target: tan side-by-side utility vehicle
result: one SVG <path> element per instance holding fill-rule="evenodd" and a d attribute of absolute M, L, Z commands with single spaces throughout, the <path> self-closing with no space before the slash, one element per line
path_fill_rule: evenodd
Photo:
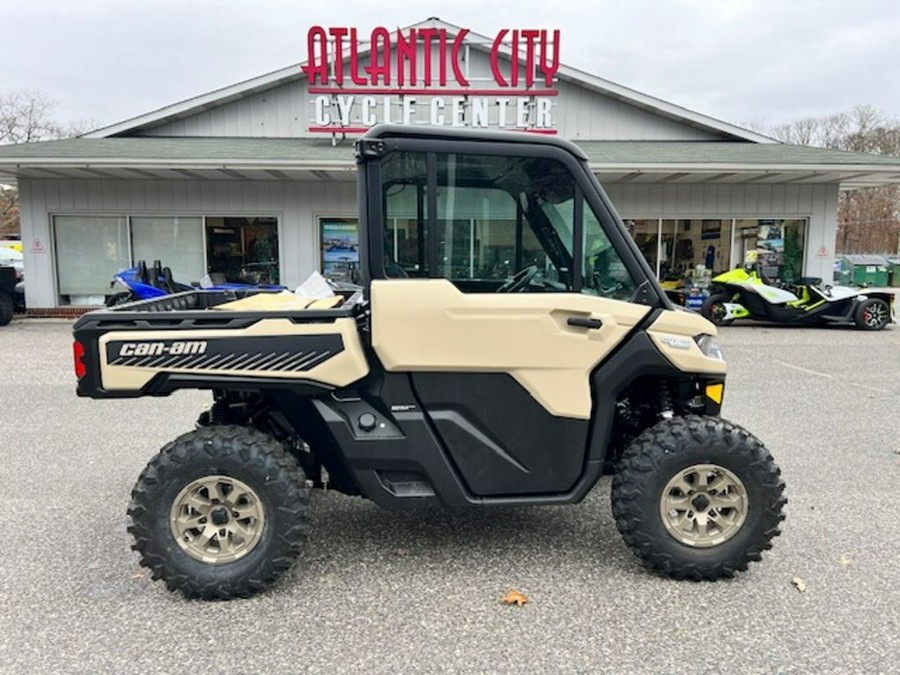
<path fill-rule="evenodd" d="M 74 325 L 78 395 L 100 398 L 166 395 L 181 388 L 210 389 L 214 401 L 192 430 L 165 446 L 142 473 L 132 493 L 130 530 L 142 563 L 171 589 L 202 598 L 244 597 L 268 587 L 302 551 L 310 488 L 329 486 L 349 495 L 361 495 L 388 509 L 572 503 L 582 500 L 606 469 L 613 470 L 612 503 L 616 523 L 627 544 L 653 570 L 675 578 L 711 580 L 734 575 L 769 548 L 783 518 L 783 482 L 766 448 L 752 434 L 719 417 L 726 369 L 711 323 L 669 303 L 575 144 L 531 135 L 380 126 L 357 142 L 361 291 L 313 301 L 290 293 L 249 295 L 198 290 L 88 313 Z"/>

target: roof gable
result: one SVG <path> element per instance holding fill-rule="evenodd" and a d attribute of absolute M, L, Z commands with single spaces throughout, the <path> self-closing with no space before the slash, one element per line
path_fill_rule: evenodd
<path fill-rule="evenodd" d="M 86 138 L 141 135 L 302 137 L 308 135 L 312 113 L 307 78 L 301 69 L 304 64 L 296 64 L 285 68 L 186 100 L 86 134 Z M 742 140 L 760 143 L 775 142 L 769 138 L 633 90 L 571 67 L 560 65 L 557 76 L 559 118 L 564 122 L 554 124 L 563 136 L 588 140 Z M 471 40 L 474 68 L 485 70 L 491 38 L 469 32 L 467 39 Z M 463 28 L 436 19 L 429 19 L 402 30 L 428 28 L 444 29 L 454 36 Z M 368 59 L 369 50 L 360 51 L 360 59 Z M 509 48 L 502 48 L 501 53 L 509 58 Z"/>

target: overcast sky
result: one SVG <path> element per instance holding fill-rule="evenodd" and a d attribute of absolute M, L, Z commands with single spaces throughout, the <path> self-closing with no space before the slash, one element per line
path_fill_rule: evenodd
<path fill-rule="evenodd" d="M 56 103 L 55 114 L 61 123 L 90 118 L 106 125 L 306 60 L 306 32 L 310 25 L 358 27 L 365 35 L 373 26 L 402 27 L 432 16 L 492 37 L 501 28 L 560 28 L 562 62 L 631 88 L 732 123 L 765 120 L 772 123 L 842 111 L 866 103 L 893 117 L 900 117 L 900 3 L 896 0 L 539 0 L 324 1 L 232 0 L 0 0 L 0 93 L 27 88 L 42 91 Z"/>

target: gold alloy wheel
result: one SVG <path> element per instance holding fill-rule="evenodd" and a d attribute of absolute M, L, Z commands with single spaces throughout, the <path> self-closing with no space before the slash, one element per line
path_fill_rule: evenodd
<path fill-rule="evenodd" d="M 743 483 L 729 470 L 715 464 L 699 464 L 688 467 L 677 474 L 667 483 L 660 499 L 660 514 L 667 531 L 678 541 L 693 547 L 706 548 L 721 544 L 737 534 L 746 519 L 748 507 L 748 498 Z"/>
<path fill-rule="evenodd" d="M 250 552 L 258 543 L 264 530 L 265 516 L 260 499 L 250 487 L 233 477 L 221 475 L 212 475 L 195 480 L 180 491 L 173 503 L 170 513 L 170 525 L 173 536 L 184 551 L 193 558 L 209 564 L 222 564 L 238 560 Z"/>

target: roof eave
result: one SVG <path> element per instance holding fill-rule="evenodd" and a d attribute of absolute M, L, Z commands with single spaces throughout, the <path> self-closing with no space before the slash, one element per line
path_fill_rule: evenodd
<path fill-rule="evenodd" d="M 898 175 L 898 167 L 879 164 L 870 165 L 858 164 L 820 164 L 774 163 L 694 162 L 600 162 L 592 160 L 588 162 L 592 171 L 638 171 L 642 172 L 659 171 L 684 171 L 694 173 L 721 172 L 750 173 L 784 173 L 788 172 L 823 173 L 860 172 Z"/>

